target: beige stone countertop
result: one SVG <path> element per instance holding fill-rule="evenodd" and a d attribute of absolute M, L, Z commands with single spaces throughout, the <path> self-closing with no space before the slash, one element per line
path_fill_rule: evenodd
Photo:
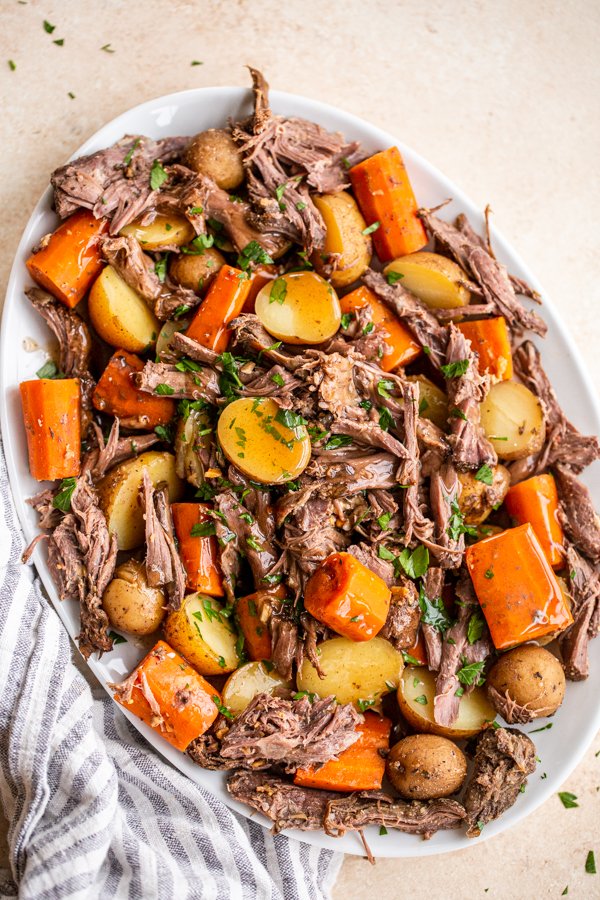
<path fill-rule="evenodd" d="M 600 207 L 600 66 L 600 6 L 590 0 L 463 2 L 293 0 L 225 3 L 166 0 L 94 2 L 90 0 L 0 0 L 0 72 L 2 171 L 2 217 L 0 221 L 0 297 L 4 290 L 14 251 L 32 207 L 47 184 L 49 173 L 105 122 L 137 103 L 172 91 L 199 86 L 248 84 L 245 62 L 263 69 L 273 87 L 327 101 L 387 129 L 439 167 L 481 206 L 491 203 L 497 224 L 545 286 L 564 317 L 597 388 L 600 384 L 600 247 L 597 214 Z M 374 868 L 358 857 L 345 860 L 334 898 L 421 897 L 449 900 L 561 897 L 568 885 L 568 898 L 600 898 L 600 877 L 584 873 L 587 850 L 594 848 L 600 870 L 600 745 L 599 739 L 563 787 L 579 797 L 579 808 L 565 810 L 557 796 L 508 833 L 455 855 L 411 860 L 380 860 Z M 44 32 L 44 19 L 57 26 L 52 34 Z"/>

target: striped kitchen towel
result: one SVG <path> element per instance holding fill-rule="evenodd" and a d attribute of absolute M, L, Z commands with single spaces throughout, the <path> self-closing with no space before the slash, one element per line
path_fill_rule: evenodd
<path fill-rule="evenodd" d="M 158 757 L 99 686 L 91 687 L 72 662 L 70 639 L 42 592 L 34 571 L 20 563 L 24 542 L 10 494 L 3 451 L 0 442 L 0 796 L 9 827 L 10 871 L 0 871 L 0 897 L 45 898 L 159 898 L 163 900 L 191 898 L 271 898 L 275 900 L 328 897 L 343 856 L 269 833 L 258 824 L 242 818 Z"/>

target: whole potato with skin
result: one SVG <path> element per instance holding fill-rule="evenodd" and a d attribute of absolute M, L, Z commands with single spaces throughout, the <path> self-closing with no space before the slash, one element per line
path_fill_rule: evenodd
<path fill-rule="evenodd" d="M 446 797 L 457 792 L 463 784 L 467 770 L 467 763 L 463 753 L 450 739 L 432 734 L 415 734 L 402 739 L 392 747 L 387 758 L 386 773 L 393 786 L 400 795 L 407 799 L 425 800 Z"/>
<path fill-rule="evenodd" d="M 563 702 L 565 690 L 565 675 L 560 662 L 550 651 L 533 644 L 525 644 L 502 654 L 491 670 L 487 678 L 486 689 L 489 699 L 500 714 L 509 724 L 529 722 L 536 718 L 553 715 Z"/>
<path fill-rule="evenodd" d="M 485 521 L 495 507 L 501 504 L 510 486 L 510 474 L 504 466 L 499 465 L 491 468 L 492 476 L 491 484 L 487 484 L 476 477 L 476 472 L 460 472 L 458 476 L 461 484 L 461 493 L 458 501 L 460 510 L 465 518 L 465 524 L 478 525 Z"/>
<path fill-rule="evenodd" d="M 165 616 L 165 598 L 161 589 L 148 585 L 144 563 L 134 559 L 130 559 L 115 570 L 114 576 L 105 591 L 101 602 L 112 627 L 130 634 L 139 635 L 148 635 L 157 630 Z"/>
<path fill-rule="evenodd" d="M 172 280 L 177 284 L 190 289 L 199 294 L 205 290 L 218 272 L 225 263 L 225 258 L 215 247 L 205 248 L 203 253 L 177 254 L 171 254 L 169 262 L 169 274 Z"/>
<path fill-rule="evenodd" d="M 326 228 L 326 236 L 323 248 L 314 252 L 311 260 L 317 272 L 330 280 L 331 284 L 336 288 L 350 285 L 363 274 L 370 264 L 372 253 L 372 241 L 370 235 L 364 234 L 366 223 L 353 197 L 347 192 L 342 191 L 335 193 L 312 196 L 313 201 L 323 218 Z M 338 265 L 329 276 L 328 268 L 330 254 L 339 254 Z"/>
<path fill-rule="evenodd" d="M 209 177 L 221 188 L 225 190 L 231 190 L 240 186 L 244 180 L 244 172 L 241 154 L 229 132 L 225 129 L 209 129 L 193 137 L 183 154 L 183 163 L 192 170 Z"/>

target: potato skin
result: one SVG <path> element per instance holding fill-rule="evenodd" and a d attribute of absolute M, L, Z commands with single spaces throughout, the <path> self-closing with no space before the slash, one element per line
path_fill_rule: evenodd
<path fill-rule="evenodd" d="M 203 292 L 208 286 L 225 262 L 223 255 L 215 247 L 205 249 L 202 254 L 175 254 L 171 254 L 169 265 L 169 274 L 172 280 L 178 284 L 199 293 Z"/>
<path fill-rule="evenodd" d="M 184 164 L 194 171 L 208 176 L 222 189 L 231 190 L 240 186 L 244 180 L 244 173 L 241 154 L 228 131 L 224 129 L 209 129 L 196 135 L 189 143 L 184 153 L 183 160 Z"/>
<path fill-rule="evenodd" d="M 489 699 L 509 724 L 529 722 L 536 718 L 553 715 L 563 702 L 565 691 L 565 675 L 559 660 L 548 650 L 533 644 L 525 644 L 502 654 L 491 670 L 487 678 L 486 689 Z"/>
<path fill-rule="evenodd" d="M 510 473 L 503 465 L 492 467 L 492 484 L 488 485 L 476 479 L 474 472 L 460 472 L 458 476 L 462 487 L 459 502 L 460 511 L 464 514 L 466 524 L 478 525 L 485 521 L 495 507 L 502 502 L 510 486 Z"/>
<path fill-rule="evenodd" d="M 315 251 L 311 258 L 316 271 L 324 277 L 328 277 L 335 288 L 348 286 L 361 276 L 369 266 L 372 255 L 372 241 L 370 236 L 363 233 L 366 228 L 366 223 L 354 199 L 348 192 L 340 192 L 313 196 L 313 202 L 323 217 L 327 231 L 324 245 L 321 251 Z M 339 266 L 329 277 L 327 262 L 328 254 L 340 254 Z"/>
<path fill-rule="evenodd" d="M 131 289 L 111 266 L 106 266 L 93 284 L 88 299 L 88 310 L 92 324 L 100 337 L 110 345 L 118 349 L 139 353 L 149 348 L 156 340 L 160 324 L 144 300 Z"/>
<path fill-rule="evenodd" d="M 404 738 L 393 746 L 387 758 L 386 769 L 388 778 L 400 796 L 409 799 L 424 800 L 447 797 L 459 790 L 466 776 L 467 764 L 463 752 L 449 739 L 431 734 L 416 734 Z"/>
<path fill-rule="evenodd" d="M 102 604 L 112 627 L 130 634 L 139 635 L 149 635 L 158 629 L 165 616 L 165 600 L 163 592 L 158 588 L 148 585 L 144 563 L 131 559 L 118 567 L 102 598 Z"/>

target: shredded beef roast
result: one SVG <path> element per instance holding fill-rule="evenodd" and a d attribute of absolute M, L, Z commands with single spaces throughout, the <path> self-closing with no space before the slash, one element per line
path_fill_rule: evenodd
<path fill-rule="evenodd" d="M 143 474 L 143 496 L 145 516 L 146 568 L 148 584 L 154 587 L 164 587 L 167 595 L 167 604 L 170 610 L 177 610 L 180 606 L 185 592 L 186 576 L 184 567 L 176 547 L 167 487 L 163 486 L 154 487 L 146 468 Z"/>
<path fill-rule="evenodd" d="M 515 803 L 528 776 L 534 772 L 536 767 L 536 749 L 532 739 L 516 729 L 490 728 L 483 732 L 477 743 L 473 772 L 467 782 L 464 800 L 466 810 L 467 836 L 476 838 L 487 823 L 497 818 Z"/>
<path fill-rule="evenodd" d="M 253 768 L 258 761 L 281 762 L 289 773 L 297 768 L 321 764 L 333 759 L 358 740 L 360 734 L 356 727 L 364 720 L 351 704 L 339 705 L 332 696 L 312 702 L 306 696 L 296 700 L 286 700 L 264 693 L 256 696 L 246 708 L 234 721 L 222 741 L 221 752 L 223 758 L 236 760 L 238 765 Z"/>
<path fill-rule="evenodd" d="M 300 787 L 279 777 L 260 772 L 236 771 L 228 777 L 227 788 L 232 797 L 260 812 L 273 821 L 273 832 L 277 833 L 287 828 L 296 828 L 302 830 L 317 830 L 322 828 L 328 802 L 340 796 L 333 792 Z"/>
<path fill-rule="evenodd" d="M 600 520 L 595 510 L 589 490 L 566 465 L 559 464 L 554 469 L 560 504 L 560 516 L 561 522 L 567 534 L 578 549 L 594 563 L 600 562 Z"/>
<path fill-rule="evenodd" d="M 440 830 L 459 828 L 465 818 L 465 808 L 458 802 L 451 799 L 441 799 L 426 801 L 408 801 L 395 799 L 381 792 L 359 792 L 343 798 L 328 800 L 323 826 L 327 834 L 334 836 L 341 836 L 348 830 L 359 830 L 369 825 L 376 825 L 395 829 L 403 832 L 422 835 L 426 840 Z"/>
<path fill-rule="evenodd" d="M 566 567 L 569 573 L 569 584 L 572 602 L 571 610 L 575 623 L 560 636 L 559 641 L 566 676 L 569 680 L 578 681 L 586 679 L 589 674 L 588 644 L 590 639 L 596 637 L 598 630 L 597 617 L 600 606 L 600 570 L 582 556 L 571 543 L 566 541 Z"/>
<path fill-rule="evenodd" d="M 420 618 L 420 609 L 417 590 L 413 581 L 401 576 L 398 584 L 391 587 L 391 600 L 388 615 L 384 626 L 379 633 L 379 636 L 385 638 L 398 650 L 410 651 L 416 642 Z"/>

